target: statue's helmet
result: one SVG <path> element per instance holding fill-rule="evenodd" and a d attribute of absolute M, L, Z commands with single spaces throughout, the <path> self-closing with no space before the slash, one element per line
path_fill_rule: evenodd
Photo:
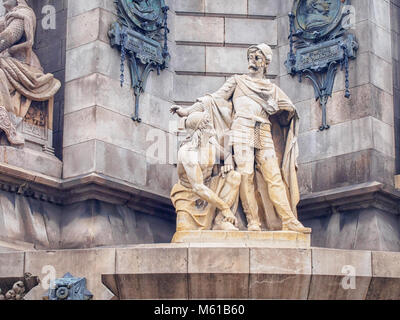
<path fill-rule="evenodd" d="M 272 50 L 270 46 L 264 43 L 262 43 L 258 45 L 254 45 L 248 48 L 248 56 L 251 50 L 257 49 L 261 51 L 265 57 L 266 59 L 267 64 L 269 64 L 272 62 L 273 54 Z"/>

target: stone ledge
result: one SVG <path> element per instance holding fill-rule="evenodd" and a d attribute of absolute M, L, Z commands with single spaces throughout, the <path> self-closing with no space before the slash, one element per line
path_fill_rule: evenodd
<path fill-rule="evenodd" d="M 239 244 L 242 246 L 260 246 L 270 248 L 310 248 L 311 244 L 311 235 L 287 231 L 256 232 L 238 231 L 183 231 L 175 233 L 172 243 L 200 243 L 206 246 L 211 243 L 214 244 Z"/>
<path fill-rule="evenodd" d="M 400 275 L 398 271 L 400 253 L 389 253 L 365 251 L 338 250 L 319 248 L 302 249 L 276 248 L 257 246 L 242 247 L 237 245 L 219 243 L 208 246 L 192 244 L 160 244 L 84 250 L 70 250 L 9 253 L 0 253 L 0 278 L 21 277 L 26 271 L 44 278 L 47 274 L 41 274 L 43 266 L 53 265 L 59 277 L 68 272 L 88 279 L 88 289 L 94 293 L 97 300 L 108 299 L 195 299 L 325 299 L 329 300 L 342 299 L 389 299 L 400 300 Z M 354 266 L 355 288 L 344 289 L 343 284 L 352 285 L 347 277 L 349 267 Z M 45 290 L 40 290 L 31 299 L 41 299 Z"/>
<path fill-rule="evenodd" d="M 302 196 L 298 207 L 299 216 L 303 219 L 306 219 L 326 214 L 326 209 L 330 209 L 334 207 L 338 208 L 342 211 L 352 210 L 360 208 L 364 208 L 368 205 L 372 207 L 378 205 L 379 208 L 383 207 L 392 214 L 399 214 L 400 190 L 397 190 L 393 187 L 380 182 L 373 181 L 350 186 L 337 188 L 305 195 Z"/>

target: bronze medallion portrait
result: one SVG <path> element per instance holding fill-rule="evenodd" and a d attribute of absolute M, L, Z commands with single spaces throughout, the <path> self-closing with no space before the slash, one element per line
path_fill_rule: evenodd
<path fill-rule="evenodd" d="M 139 28 L 148 32 L 156 31 L 162 27 L 164 19 L 164 14 L 162 8 L 164 5 L 164 1 L 158 0 L 125 0 L 121 1 L 124 11 L 135 24 Z"/>
<path fill-rule="evenodd" d="M 295 26 L 298 31 L 302 32 L 305 39 L 313 39 L 322 37 L 328 34 L 340 24 L 343 16 L 343 9 L 348 1 L 344 0 L 295 0 L 293 11 L 296 17 L 295 22 Z"/>

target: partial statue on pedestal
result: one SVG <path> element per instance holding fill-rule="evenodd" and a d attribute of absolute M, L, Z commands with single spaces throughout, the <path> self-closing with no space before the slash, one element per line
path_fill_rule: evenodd
<path fill-rule="evenodd" d="M 245 75 L 236 75 L 232 77 L 216 92 L 201 98 L 192 107 L 186 108 L 173 106 L 170 111 L 182 117 L 187 117 L 198 112 L 204 112 L 208 113 L 216 133 L 216 138 L 220 147 L 228 145 L 233 146 L 233 154 L 235 169 L 240 176 L 239 198 L 247 219 L 247 231 L 261 231 L 261 219 L 264 219 L 267 230 L 275 230 L 294 231 L 304 233 L 311 233 L 311 229 L 305 227 L 298 221 L 296 208 L 300 198 L 297 177 L 297 167 L 298 149 L 297 140 L 299 119 L 295 106 L 284 92 L 267 78 L 268 67 L 272 60 L 272 50 L 267 44 L 249 47 L 248 54 L 249 73 Z M 231 139 L 226 141 L 227 136 Z"/>
<path fill-rule="evenodd" d="M 51 74 L 44 74 L 39 59 L 33 51 L 34 40 L 36 25 L 36 17 L 34 12 L 27 4 L 25 0 L 6 0 L 2 2 L 6 10 L 5 16 L 0 18 L 0 129 L 5 132 L 8 140 L 12 145 L 20 145 L 24 144 L 24 138 L 16 129 L 18 122 L 22 121 L 27 114 L 32 101 L 50 101 L 58 91 L 61 85 L 59 81 Z"/>

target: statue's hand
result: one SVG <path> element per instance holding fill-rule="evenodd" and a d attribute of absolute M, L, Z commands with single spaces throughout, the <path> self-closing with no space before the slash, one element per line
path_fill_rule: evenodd
<path fill-rule="evenodd" d="M 172 114 L 176 114 L 180 117 L 186 117 L 188 116 L 188 112 L 183 108 L 182 107 L 177 105 L 173 105 L 170 109 L 170 111 Z"/>
<path fill-rule="evenodd" d="M 226 209 L 228 210 L 223 210 L 222 213 L 224 217 L 224 221 L 228 222 L 236 226 L 238 222 L 236 217 L 235 217 L 230 209 Z"/>
<path fill-rule="evenodd" d="M 229 164 L 222 166 L 221 169 L 221 173 L 223 178 L 230 172 L 233 170 L 234 170 L 234 169 L 233 165 Z"/>

